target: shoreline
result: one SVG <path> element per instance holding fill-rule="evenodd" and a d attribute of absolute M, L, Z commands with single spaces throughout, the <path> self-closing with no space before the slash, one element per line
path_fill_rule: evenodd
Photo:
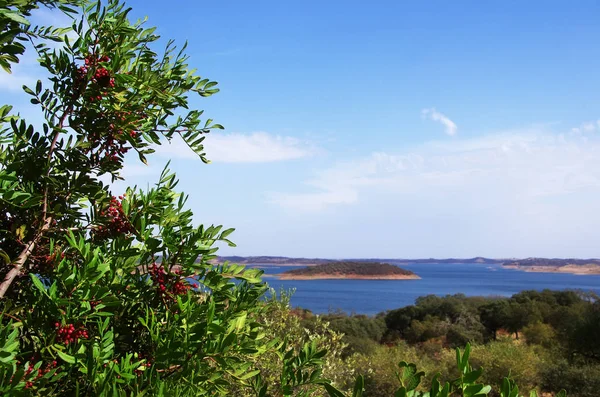
<path fill-rule="evenodd" d="M 358 275 L 330 274 L 316 274 L 308 276 L 296 275 L 281 274 L 272 276 L 276 277 L 282 280 L 314 280 L 337 279 L 369 280 L 411 280 L 422 279 L 417 275 Z"/>
<path fill-rule="evenodd" d="M 600 265 L 591 264 L 589 265 L 575 265 L 553 266 L 542 266 L 544 265 L 537 266 L 535 265 L 531 266 L 509 265 L 502 265 L 502 267 L 506 269 L 517 270 L 526 272 L 539 273 L 559 273 L 563 274 L 586 275 L 600 275 Z"/>

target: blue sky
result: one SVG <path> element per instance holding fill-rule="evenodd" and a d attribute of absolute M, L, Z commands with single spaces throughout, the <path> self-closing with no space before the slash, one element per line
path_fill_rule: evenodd
<path fill-rule="evenodd" d="M 208 137 L 205 148 L 213 163 L 207 167 L 176 143 L 159 151 L 149 166 L 131 165 L 126 170 L 130 183 L 152 183 L 169 157 L 199 222 L 222 224 L 238 229 L 232 236 L 239 248 L 222 250 L 224 254 L 340 257 L 516 257 L 539 256 L 566 257 L 600 257 L 597 232 L 600 209 L 600 50 L 598 46 L 600 5 L 595 1 L 410 2 L 306 1 L 244 1 L 212 2 L 178 1 L 168 8 L 163 1 L 130 1 L 135 16 L 147 16 L 163 37 L 189 43 L 190 62 L 200 74 L 220 82 L 220 94 L 191 102 L 227 128 Z M 21 83 L 28 80 L 33 69 L 25 63 L 11 78 L 0 77 L 0 99 L 13 101 Z"/>

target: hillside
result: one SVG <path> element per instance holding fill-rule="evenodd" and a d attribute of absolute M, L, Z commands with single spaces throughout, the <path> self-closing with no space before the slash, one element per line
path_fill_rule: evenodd
<path fill-rule="evenodd" d="M 521 260 L 506 262 L 502 265 L 506 268 L 531 272 L 558 273 L 567 273 L 583 275 L 596 274 L 600 274 L 600 260 L 596 259 L 563 259 L 531 258 Z"/>
<path fill-rule="evenodd" d="M 294 279 L 298 280 L 303 279 L 417 279 L 420 277 L 412 272 L 387 263 L 365 262 L 336 261 L 334 262 L 287 271 L 279 275 L 279 279 Z"/>

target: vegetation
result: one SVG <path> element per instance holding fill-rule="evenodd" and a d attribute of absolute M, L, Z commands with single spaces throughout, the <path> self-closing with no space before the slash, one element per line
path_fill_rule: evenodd
<path fill-rule="evenodd" d="M 281 273 L 282 277 L 293 276 L 299 276 L 306 277 L 327 275 L 346 276 L 383 276 L 416 276 L 413 272 L 387 263 L 338 261 L 314 266 L 309 266 L 305 268 L 291 270 Z"/>
<path fill-rule="evenodd" d="M 512 261 L 504 263 L 504 265 L 511 266 L 528 267 L 539 266 L 556 267 L 560 267 L 568 265 L 580 265 L 580 266 L 593 264 L 596 265 L 600 265 L 600 260 L 596 259 L 560 259 L 552 258 L 554 259 L 542 258 L 528 258 L 523 260 Z"/>
<path fill-rule="evenodd" d="M 192 212 L 186 209 L 186 196 L 175 191 L 178 179 L 166 168 L 155 185 L 146 191 L 132 187 L 123 196 L 115 197 L 102 178 L 122 179 L 123 164 L 134 156 L 144 163 L 150 160 L 154 147 L 172 139 L 181 139 L 206 163 L 203 140 L 211 130 L 223 128 L 197 110 L 188 110 L 189 95 L 208 97 L 216 93 L 216 83 L 200 77 L 188 68 L 186 55 L 170 42 L 160 51 L 154 29 L 128 19 L 129 10 L 119 2 L 7 0 L 0 3 L 1 34 L 0 65 L 9 70 L 25 50 L 37 52 L 41 73 L 50 79 L 22 89 L 42 115 L 43 121 L 34 126 L 7 106 L 0 107 L 0 369 L 1 395 L 124 396 L 369 396 L 385 395 L 442 397 L 492 395 L 494 387 L 486 385 L 484 371 L 470 364 L 479 361 L 491 369 L 489 380 L 502 397 L 517 397 L 513 381 L 497 379 L 511 370 L 526 384 L 554 391 L 566 384 L 583 397 L 598 387 L 582 379 L 597 375 L 599 309 L 595 297 L 568 293 L 523 293 L 503 303 L 457 297 L 420 299 L 416 305 L 374 318 L 364 317 L 333 321 L 290 309 L 287 299 L 266 299 L 260 271 L 228 263 L 214 265 L 217 243 L 233 244 L 228 238 L 233 230 L 215 226 L 194 226 Z M 30 27 L 27 17 L 36 6 L 55 6 L 73 20 L 69 27 Z M 521 335 L 535 334 L 538 321 L 546 327 L 537 344 L 499 340 L 492 342 L 504 328 Z M 429 378 L 402 359 L 415 361 L 438 375 Z M 489 343 L 452 351 L 446 348 L 466 341 Z M 483 320 L 485 310 L 501 316 L 498 324 Z M 371 351 L 358 351 L 360 340 L 371 340 Z M 542 375 L 522 364 L 540 363 Z M 554 358 L 545 362 L 545 350 Z M 397 372 L 393 383 L 387 374 Z M 333 327 L 344 327 L 345 336 Z"/>
<path fill-rule="evenodd" d="M 509 298 L 487 298 L 456 295 L 441 297 L 432 295 L 418 298 L 414 305 L 393 310 L 373 317 L 336 312 L 318 317 L 320 321 L 326 321 L 332 330 L 344 333 L 342 340 L 345 346 L 341 356 L 359 368 L 369 369 L 364 374 L 367 387 L 378 396 L 393 395 L 396 385 L 393 367 L 399 358 L 415 363 L 429 373 L 440 373 L 442 378 L 447 379 L 457 376 L 454 366 L 454 348 L 472 344 L 471 361 L 474 366 L 485 368 L 480 380 L 496 388 L 501 388 L 503 377 L 510 375 L 524 390 L 535 389 L 541 392 L 556 392 L 564 388 L 573 396 L 588 397 L 595 396 L 598 385 L 600 336 L 600 302 L 594 294 L 571 291 L 545 291 L 524 291 Z M 310 329 L 315 317 L 305 313 L 303 324 Z M 423 387 L 430 387 L 425 380 Z"/>

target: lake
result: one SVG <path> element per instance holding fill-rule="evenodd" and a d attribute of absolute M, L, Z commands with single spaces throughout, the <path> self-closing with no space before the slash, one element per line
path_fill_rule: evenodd
<path fill-rule="evenodd" d="M 325 313 L 336 310 L 341 310 L 346 312 L 373 315 L 380 312 L 413 304 L 417 297 L 430 294 L 441 295 L 462 293 L 468 296 L 509 296 L 522 290 L 565 289 L 577 289 L 600 293 L 600 275 L 579 275 L 552 273 L 529 273 L 517 270 L 505 269 L 500 265 L 476 264 L 425 264 L 403 265 L 401 267 L 412 271 L 420 276 L 421 280 L 281 280 L 270 276 L 285 271 L 303 267 L 281 267 L 265 265 L 265 281 L 278 292 L 282 289 L 296 289 L 292 299 L 292 306 L 305 308 L 317 313 Z M 248 267 L 263 266 L 257 264 Z"/>

